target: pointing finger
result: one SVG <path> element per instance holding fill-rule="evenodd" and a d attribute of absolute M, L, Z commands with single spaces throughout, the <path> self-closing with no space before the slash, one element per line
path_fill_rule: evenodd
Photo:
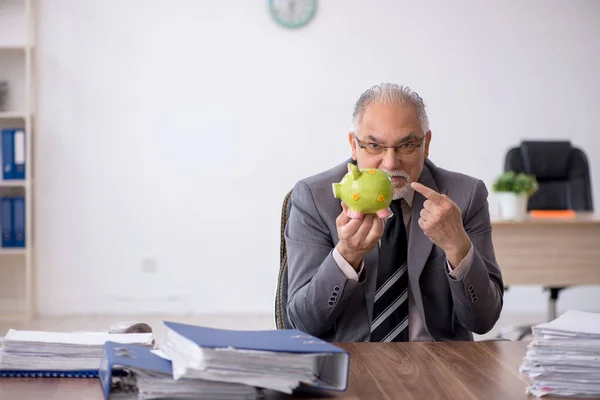
<path fill-rule="evenodd" d="M 420 193 L 426 198 L 430 200 L 435 203 L 439 203 L 439 202 L 442 198 L 440 194 L 436 192 L 432 189 L 417 182 L 413 182 L 412 184 L 411 182 L 411 187 L 416 191 Z"/>

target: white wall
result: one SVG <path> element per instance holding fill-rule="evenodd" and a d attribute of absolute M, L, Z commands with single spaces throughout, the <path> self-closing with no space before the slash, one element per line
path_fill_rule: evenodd
<path fill-rule="evenodd" d="M 525 138 L 565 138 L 586 149 L 591 161 L 596 206 L 600 206 L 600 113 L 600 52 L 599 1 L 447 1 L 321 0 L 316 20 L 303 30 L 285 31 L 270 20 L 265 1 L 56 0 L 40 2 L 37 57 L 39 84 L 35 170 L 36 182 L 36 251 L 38 308 L 41 314 L 129 312 L 271 312 L 279 261 L 280 206 L 285 194 L 297 180 L 338 163 L 350 155 L 346 137 L 353 102 L 365 88 L 385 80 L 407 84 L 420 93 L 428 105 L 433 135 L 431 158 L 439 165 L 480 177 L 489 185 L 502 168 L 505 150 Z M 514 288 L 506 296 L 506 311 L 545 311 L 545 295 L 540 288 Z M 600 303 L 600 290 L 576 288 L 563 294 L 560 307 L 597 308 Z M 142 273 L 143 259 L 155 260 L 155 273 Z"/>

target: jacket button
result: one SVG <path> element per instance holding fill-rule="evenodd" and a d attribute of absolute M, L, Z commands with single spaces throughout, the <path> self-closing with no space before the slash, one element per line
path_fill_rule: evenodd
<path fill-rule="evenodd" d="M 334 287 L 334 291 L 339 292 L 340 291 L 340 287 L 336 286 Z"/>
<path fill-rule="evenodd" d="M 333 306 L 334 304 L 334 302 L 330 301 L 329 300 L 328 305 Z"/>

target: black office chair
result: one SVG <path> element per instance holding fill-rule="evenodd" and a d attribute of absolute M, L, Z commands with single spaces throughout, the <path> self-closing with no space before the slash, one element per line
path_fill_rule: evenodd
<path fill-rule="evenodd" d="M 280 263 L 277 286 L 275 300 L 275 321 L 277 329 L 291 329 L 292 327 L 289 323 L 287 312 L 287 290 L 288 286 L 287 267 L 287 254 L 285 240 L 285 228 L 289 215 L 291 204 L 290 200 L 292 192 L 291 189 L 286 195 L 283 202 L 281 217 L 280 248 Z"/>
<path fill-rule="evenodd" d="M 506 155 L 504 170 L 508 171 L 523 172 L 527 174 L 535 175 L 539 185 L 539 190 L 528 199 L 527 210 L 560 210 L 593 211 L 592 191 L 588 161 L 583 151 L 571 145 L 570 141 L 523 141 L 519 147 L 511 148 Z M 548 287 L 544 290 L 549 290 L 548 319 L 552 320 L 556 318 L 556 303 L 559 292 L 565 287 Z M 521 337 L 528 333 L 524 332 Z"/>

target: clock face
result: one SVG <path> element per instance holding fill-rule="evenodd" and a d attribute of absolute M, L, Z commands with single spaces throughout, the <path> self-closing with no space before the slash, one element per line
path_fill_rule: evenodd
<path fill-rule="evenodd" d="M 315 13 L 317 0 L 269 0 L 269 10 L 273 19 L 283 26 L 289 28 L 297 28 L 303 26 L 311 20 Z"/>

